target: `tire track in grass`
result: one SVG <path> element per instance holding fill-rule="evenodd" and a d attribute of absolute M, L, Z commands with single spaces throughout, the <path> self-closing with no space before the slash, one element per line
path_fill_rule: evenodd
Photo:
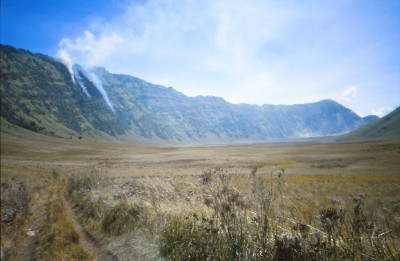
<path fill-rule="evenodd" d="M 86 249 L 91 252 L 96 256 L 96 260 L 101 261 L 118 261 L 117 257 L 108 251 L 105 250 L 88 235 L 85 231 L 85 230 L 80 223 L 78 218 L 76 214 L 69 201 L 63 197 L 64 202 L 65 201 L 67 208 L 67 213 L 70 217 L 73 222 L 76 229 L 81 239 L 81 245 Z"/>
<path fill-rule="evenodd" d="M 40 230 L 40 229 L 43 225 L 43 218 L 42 218 L 45 212 L 44 209 L 43 211 L 44 206 L 35 204 L 31 212 L 32 212 L 33 216 L 33 221 L 30 225 L 29 231 L 32 233 L 30 234 L 27 233 L 29 237 L 27 247 L 27 249 L 25 253 L 25 260 L 32 261 L 36 260 L 36 248 L 38 244 L 38 234 Z M 38 198 L 43 197 L 43 189 L 41 189 L 38 193 L 37 199 Z"/>
<path fill-rule="evenodd" d="M 65 176 L 50 182 L 43 187 L 35 197 L 32 211 L 33 215 L 30 222 L 28 231 L 35 232 L 29 237 L 24 255 L 26 260 L 32 261 L 37 260 L 54 260 L 69 259 L 77 260 L 81 259 L 88 260 L 113 261 L 117 259 L 102 250 L 100 246 L 94 243 L 84 232 L 68 202 L 64 197 L 65 183 Z"/>

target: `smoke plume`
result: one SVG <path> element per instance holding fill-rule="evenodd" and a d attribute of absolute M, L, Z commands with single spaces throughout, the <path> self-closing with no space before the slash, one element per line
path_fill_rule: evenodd
<path fill-rule="evenodd" d="M 57 56 L 67 68 L 69 72 L 74 83 L 76 83 L 75 80 L 73 68 L 73 63 L 71 59 L 67 53 L 62 49 L 58 51 Z"/>
<path fill-rule="evenodd" d="M 115 109 L 113 104 L 110 100 L 104 88 L 103 87 L 102 81 L 100 79 L 92 69 L 87 69 L 89 70 L 86 70 L 85 76 L 94 84 L 103 97 L 103 98 L 111 110 L 115 113 Z"/>

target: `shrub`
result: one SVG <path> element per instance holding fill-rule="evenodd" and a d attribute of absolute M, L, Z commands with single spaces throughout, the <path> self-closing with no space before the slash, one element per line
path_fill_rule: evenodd
<path fill-rule="evenodd" d="M 228 234 L 225 226 L 214 218 L 200 218 L 195 214 L 190 217 L 176 216 L 171 216 L 167 218 L 166 227 L 162 230 L 159 241 L 160 254 L 172 260 L 236 260 L 245 258 L 246 250 L 251 250 L 245 239 L 244 235 L 231 227 Z"/>
<path fill-rule="evenodd" d="M 364 204 L 364 197 L 354 197 L 353 217 L 347 217 L 345 209 L 331 207 L 320 209 L 318 217 L 319 223 L 312 223 L 314 226 L 298 222 L 285 216 L 284 185 L 284 169 L 277 170 L 274 175 L 271 171 L 271 177 L 256 175 L 254 169 L 248 176 L 253 182 L 252 198 L 250 202 L 243 194 L 231 185 L 232 176 L 225 171 L 217 172 L 210 170 L 202 173 L 200 180 L 207 191 L 204 196 L 204 205 L 211 211 L 202 214 L 196 213 L 188 216 L 176 215 L 168 217 L 159 237 L 158 242 L 161 255 L 172 260 L 397 260 L 400 256 L 398 249 L 399 243 L 397 239 L 389 235 L 391 231 L 378 229 L 375 222 L 367 219 L 363 212 Z M 276 173 L 276 178 L 272 178 Z"/>
<path fill-rule="evenodd" d="M 100 183 L 102 179 L 99 174 L 98 174 L 94 171 L 89 171 L 86 173 L 80 173 L 69 178 L 67 184 L 67 191 L 69 195 L 76 194 L 85 194 L 91 190 L 97 188 Z"/>
<path fill-rule="evenodd" d="M 104 214 L 101 225 L 104 232 L 112 235 L 117 236 L 124 232 L 132 230 L 138 227 L 139 221 L 140 216 L 144 210 L 142 206 L 136 205 L 129 205 L 126 201 L 122 201 L 113 207 L 107 210 Z"/>
<path fill-rule="evenodd" d="M 332 207 L 325 209 L 321 209 L 318 217 L 320 220 L 325 231 L 330 235 L 331 235 L 335 232 L 339 232 L 344 222 L 345 218 L 345 210 L 341 208 L 339 209 L 333 208 Z"/>

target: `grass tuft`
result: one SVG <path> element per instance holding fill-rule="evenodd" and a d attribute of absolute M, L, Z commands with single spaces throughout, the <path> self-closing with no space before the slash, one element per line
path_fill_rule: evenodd
<path fill-rule="evenodd" d="M 138 205 L 130 205 L 125 201 L 121 201 L 116 205 L 105 212 L 101 224 L 103 232 L 116 236 L 120 235 L 124 232 L 130 231 L 138 227 L 139 223 L 139 219 L 141 214 L 144 210 Z"/>

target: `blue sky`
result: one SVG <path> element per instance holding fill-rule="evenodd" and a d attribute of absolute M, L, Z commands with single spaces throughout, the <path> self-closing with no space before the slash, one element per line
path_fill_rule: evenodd
<path fill-rule="evenodd" d="M 154 83 L 171 86 L 187 95 L 216 95 L 234 103 L 269 104 L 290 104 L 312 102 L 328 98 L 336 100 L 361 115 L 376 114 L 381 116 L 400 106 L 400 0 L 358 0 L 312 1 L 266 0 L 232 1 L 159 0 L 147 1 L 103 0 L 58 1 L 42 0 L 1 0 L 1 43 L 7 44 L 61 58 L 66 63 L 78 63 L 84 66 L 103 66 L 112 72 L 132 75 Z"/>

